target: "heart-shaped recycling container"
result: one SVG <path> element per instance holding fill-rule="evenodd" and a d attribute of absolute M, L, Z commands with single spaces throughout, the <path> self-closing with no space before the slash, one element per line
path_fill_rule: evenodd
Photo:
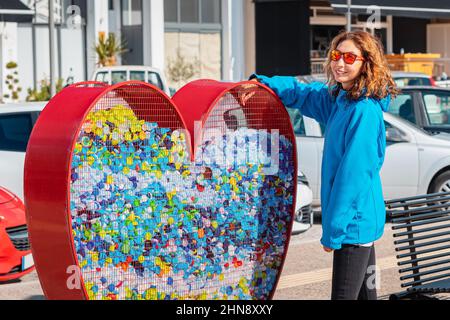
<path fill-rule="evenodd" d="M 30 138 L 25 164 L 25 194 L 29 232 L 35 264 L 44 293 L 48 299 L 269 299 L 273 296 L 286 256 L 294 214 L 297 174 L 295 138 L 288 114 L 280 101 L 270 89 L 256 82 L 224 83 L 208 80 L 199 80 L 186 85 L 171 99 L 154 86 L 140 82 L 129 82 L 108 86 L 97 83 L 79 83 L 63 90 L 50 101 L 40 116 Z"/>

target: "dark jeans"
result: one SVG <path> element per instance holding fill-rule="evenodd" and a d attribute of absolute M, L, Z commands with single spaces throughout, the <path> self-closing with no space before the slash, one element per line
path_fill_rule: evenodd
<path fill-rule="evenodd" d="M 365 247 L 353 245 L 343 245 L 341 249 L 334 251 L 332 285 L 332 300 L 377 300 L 377 295 L 375 285 L 375 250 L 374 246 L 370 247 Z"/>

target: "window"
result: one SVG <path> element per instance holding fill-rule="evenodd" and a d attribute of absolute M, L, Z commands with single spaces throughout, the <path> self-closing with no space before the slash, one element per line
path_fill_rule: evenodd
<path fill-rule="evenodd" d="M 142 25 L 142 0 L 122 0 L 122 22 L 123 26 L 138 26 Z"/>
<path fill-rule="evenodd" d="M 417 122 L 416 120 L 412 95 L 408 93 L 402 93 L 404 94 L 399 94 L 396 98 L 391 101 L 389 108 L 389 113 L 399 116 L 404 119 L 412 123 L 416 124 Z"/>
<path fill-rule="evenodd" d="M 96 75 L 95 81 L 103 82 L 105 83 L 109 83 L 109 72 L 98 72 Z"/>
<path fill-rule="evenodd" d="M 127 76 L 126 71 L 113 71 L 112 74 L 112 84 L 117 84 L 115 83 L 123 82 L 127 80 Z"/>
<path fill-rule="evenodd" d="M 145 81 L 145 71 L 130 71 L 130 80 L 143 81 Z"/>
<path fill-rule="evenodd" d="M 185 23 L 200 23 L 199 14 L 199 0 L 183 0 L 181 1 L 180 2 L 180 22 Z"/>
<path fill-rule="evenodd" d="M 220 29 L 221 19 L 221 0 L 164 0 L 164 16 L 166 24 L 169 28 L 183 29 L 187 28 L 190 29 L 195 28 L 196 24 L 198 28 L 202 25 L 210 25 L 209 27 L 214 29 L 214 27 Z"/>
<path fill-rule="evenodd" d="M 32 123 L 30 114 L 14 114 L 12 115 L 4 115 L 0 116 L 0 150 L 7 151 L 25 152 L 27 147 L 28 142 L 32 129 Z"/>
<path fill-rule="evenodd" d="M 158 87 L 163 90 L 162 82 L 159 75 L 157 73 L 153 72 L 148 72 L 148 83 L 152 84 Z"/>
<path fill-rule="evenodd" d="M 170 22 L 177 23 L 178 21 L 178 0 L 165 0 L 164 3 L 164 16 L 165 22 Z"/>
<path fill-rule="evenodd" d="M 202 8 L 202 22 L 204 23 L 208 23 L 219 24 L 221 20 L 220 17 L 221 10 L 220 9 L 220 0 L 203 0 L 202 2 L 201 0 Z"/>
<path fill-rule="evenodd" d="M 432 92 L 423 92 L 423 99 L 425 106 L 426 111 L 429 121 L 430 125 L 450 125 L 450 94 L 443 92 L 438 92 L 434 91 Z"/>
<path fill-rule="evenodd" d="M 303 117 L 299 110 L 291 108 L 287 108 L 287 110 L 291 119 L 291 120 L 295 134 L 295 135 L 300 136 L 305 136 L 306 134 L 305 126 Z"/>
<path fill-rule="evenodd" d="M 431 85 L 431 81 L 430 78 L 418 77 L 396 77 L 394 80 L 397 86 L 401 87 L 406 86 L 420 85 L 421 86 L 429 86 Z"/>

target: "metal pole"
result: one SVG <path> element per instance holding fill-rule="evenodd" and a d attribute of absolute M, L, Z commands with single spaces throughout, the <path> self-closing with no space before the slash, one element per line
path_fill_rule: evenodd
<path fill-rule="evenodd" d="M 38 81 L 37 78 L 37 59 L 36 55 L 37 53 L 36 46 L 37 48 L 36 41 L 36 27 L 37 19 L 36 0 L 34 3 L 34 9 L 35 13 L 34 14 L 34 18 L 32 24 L 32 42 L 33 62 L 33 89 L 36 90 Z"/>
<path fill-rule="evenodd" d="M 347 15 L 346 13 L 347 19 L 347 24 L 346 31 L 349 32 L 351 31 L 351 0 L 347 0 Z"/>
<path fill-rule="evenodd" d="M 55 65 L 55 57 L 54 53 L 55 47 L 55 34 L 54 36 L 55 31 L 54 10 L 54 0 L 49 0 L 49 31 L 50 53 L 50 94 L 52 98 L 56 93 L 56 86 Z"/>

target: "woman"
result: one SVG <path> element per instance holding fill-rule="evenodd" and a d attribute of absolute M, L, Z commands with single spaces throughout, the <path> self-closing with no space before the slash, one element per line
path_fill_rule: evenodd
<path fill-rule="evenodd" d="M 383 235 L 385 220 L 385 208 L 379 172 L 383 164 L 385 153 L 385 127 L 382 113 L 387 111 L 391 96 L 395 96 L 397 92 L 389 70 L 380 41 L 368 32 L 342 32 L 333 39 L 325 66 L 329 85 L 320 83 L 302 84 L 292 77 L 267 77 L 253 74 L 251 79 L 255 78 L 272 89 L 287 107 L 300 109 L 303 115 L 313 118 L 326 126 L 322 168 L 321 197 L 322 219 L 322 235 L 321 242 L 326 252 L 334 252 L 332 286 L 332 299 L 365 300 L 376 300 L 375 269 L 375 255 L 374 242 Z"/>

